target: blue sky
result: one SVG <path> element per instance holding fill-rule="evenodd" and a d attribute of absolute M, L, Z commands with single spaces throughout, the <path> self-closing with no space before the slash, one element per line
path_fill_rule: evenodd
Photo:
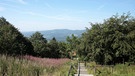
<path fill-rule="evenodd" d="M 85 27 L 90 27 L 89 21 L 90 22 L 94 23 L 99 22 L 97 23 L 103 22 L 103 20 L 108 18 L 117 13 L 121 15 L 121 14 L 125 13 L 130 12 L 132 16 L 135 16 L 135 0 L 0 0 L 0 16 L 2 16 L 4 17 L 17 28 L 21 31 L 38 31 L 42 30 L 61 29 L 70 29 L 74 30 L 79 29 L 77 30 L 85 29 Z"/>

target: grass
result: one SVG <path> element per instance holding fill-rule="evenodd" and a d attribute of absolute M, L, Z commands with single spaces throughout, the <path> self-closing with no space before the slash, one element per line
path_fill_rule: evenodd
<path fill-rule="evenodd" d="M 14 57 L 10 57 L 3 55 L 1 56 L 0 57 L 0 76 L 36 76 L 38 73 L 38 75 L 42 73 L 43 69 L 42 67 L 37 65 L 37 63 L 31 63 L 30 61 L 23 59 L 16 58 Z"/>
<path fill-rule="evenodd" d="M 68 74 L 68 70 L 69 72 L 70 65 L 72 61 L 69 59 L 55 59 L 41 58 L 29 56 L 18 57 L 14 57 L 2 55 L 0 55 L 0 76 L 67 76 Z"/>
<path fill-rule="evenodd" d="M 114 66 L 107 66 L 97 65 L 93 62 L 91 63 L 87 63 L 87 67 L 88 71 L 90 74 L 94 74 L 96 76 L 135 76 L 135 65 L 122 64 L 118 64 Z"/>

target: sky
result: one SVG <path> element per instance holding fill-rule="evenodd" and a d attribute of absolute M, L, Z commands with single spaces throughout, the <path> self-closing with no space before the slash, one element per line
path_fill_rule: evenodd
<path fill-rule="evenodd" d="M 117 13 L 120 15 L 121 15 L 124 13 L 130 12 L 132 16 L 134 16 L 135 18 L 135 0 L 0 0 L 0 17 L 4 17 L 8 21 L 21 31 L 23 32 L 30 31 L 39 31 L 57 29 L 65 29 L 78 30 L 82 30 L 86 27 L 90 28 L 91 27 L 89 23 L 89 22 L 96 23 L 100 23 L 104 21 L 104 19 L 105 19 L 109 18 Z"/>

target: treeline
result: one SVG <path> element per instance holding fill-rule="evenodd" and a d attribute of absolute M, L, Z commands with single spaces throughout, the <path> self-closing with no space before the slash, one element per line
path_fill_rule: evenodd
<path fill-rule="evenodd" d="M 23 34 L 19 32 L 17 28 L 16 28 L 11 24 L 7 21 L 6 20 L 5 18 L 1 17 L 0 18 L 0 54 L 4 54 L 13 56 L 24 55 L 31 55 L 40 57 L 57 58 L 63 58 L 68 57 L 69 59 L 69 54 L 66 49 L 68 47 L 66 43 L 62 42 L 58 42 L 55 38 L 56 37 L 52 38 L 52 40 L 48 41 L 47 41 L 40 32 L 37 32 L 33 34 L 30 38 L 27 38 L 22 35 Z"/>
<path fill-rule="evenodd" d="M 32 55 L 40 57 L 55 58 L 64 58 L 69 57 L 69 55 L 67 51 L 66 50 L 67 47 L 65 43 L 63 42 L 58 42 L 55 38 L 55 37 L 51 39 L 53 40 L 47 41 L 47 39 L 43 37 L 43 35 L 39 32 L 37 32 L 33 34 L 29 39 L 32 44 L 34 48 L 33 49 L 35 54 Z"/>
<path fill-rule="evenodd" d="M 78 54 L 81 59 L 88 61 L 94 61 L 99 64 L 114 64 L 118 63 L 133 62 L 135 63 L 135 18 L 129 14 L 124 14 L 120 16 L 117 14 L 108 19 L 104 20 L 104 22 L 102 23 L 94 23 L 96 24 L 91 23 L 91 28 L 87 28 L 85 33 L 83 33 L 81 38 L 80 39 L 80 43 L 77 48 L 78 48 Z"/>

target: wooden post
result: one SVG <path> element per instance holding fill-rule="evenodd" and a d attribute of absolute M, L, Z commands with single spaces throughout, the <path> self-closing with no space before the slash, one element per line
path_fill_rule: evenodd
<path fill-rule="evenodd" d="M 71 64 L 69 71 L 68 72 L 68 76 L 70 76 L 70 71 L 72 70 L 72 66 Z"/>
<path fill-rule="evenodd" d="M 85 68 L 86 66 L 86 60 L 85 62 Z"/>
<path fill-rule="evenodd" d="M 79 71 L 78 72 L 78 76 L 80 76 L 80 60 L 78 63 L 78 67 Z"/>
<path fill-rule="evenodd" d="M 94 74 L 96 74 L 96 66 L 94 66 Z"/>

